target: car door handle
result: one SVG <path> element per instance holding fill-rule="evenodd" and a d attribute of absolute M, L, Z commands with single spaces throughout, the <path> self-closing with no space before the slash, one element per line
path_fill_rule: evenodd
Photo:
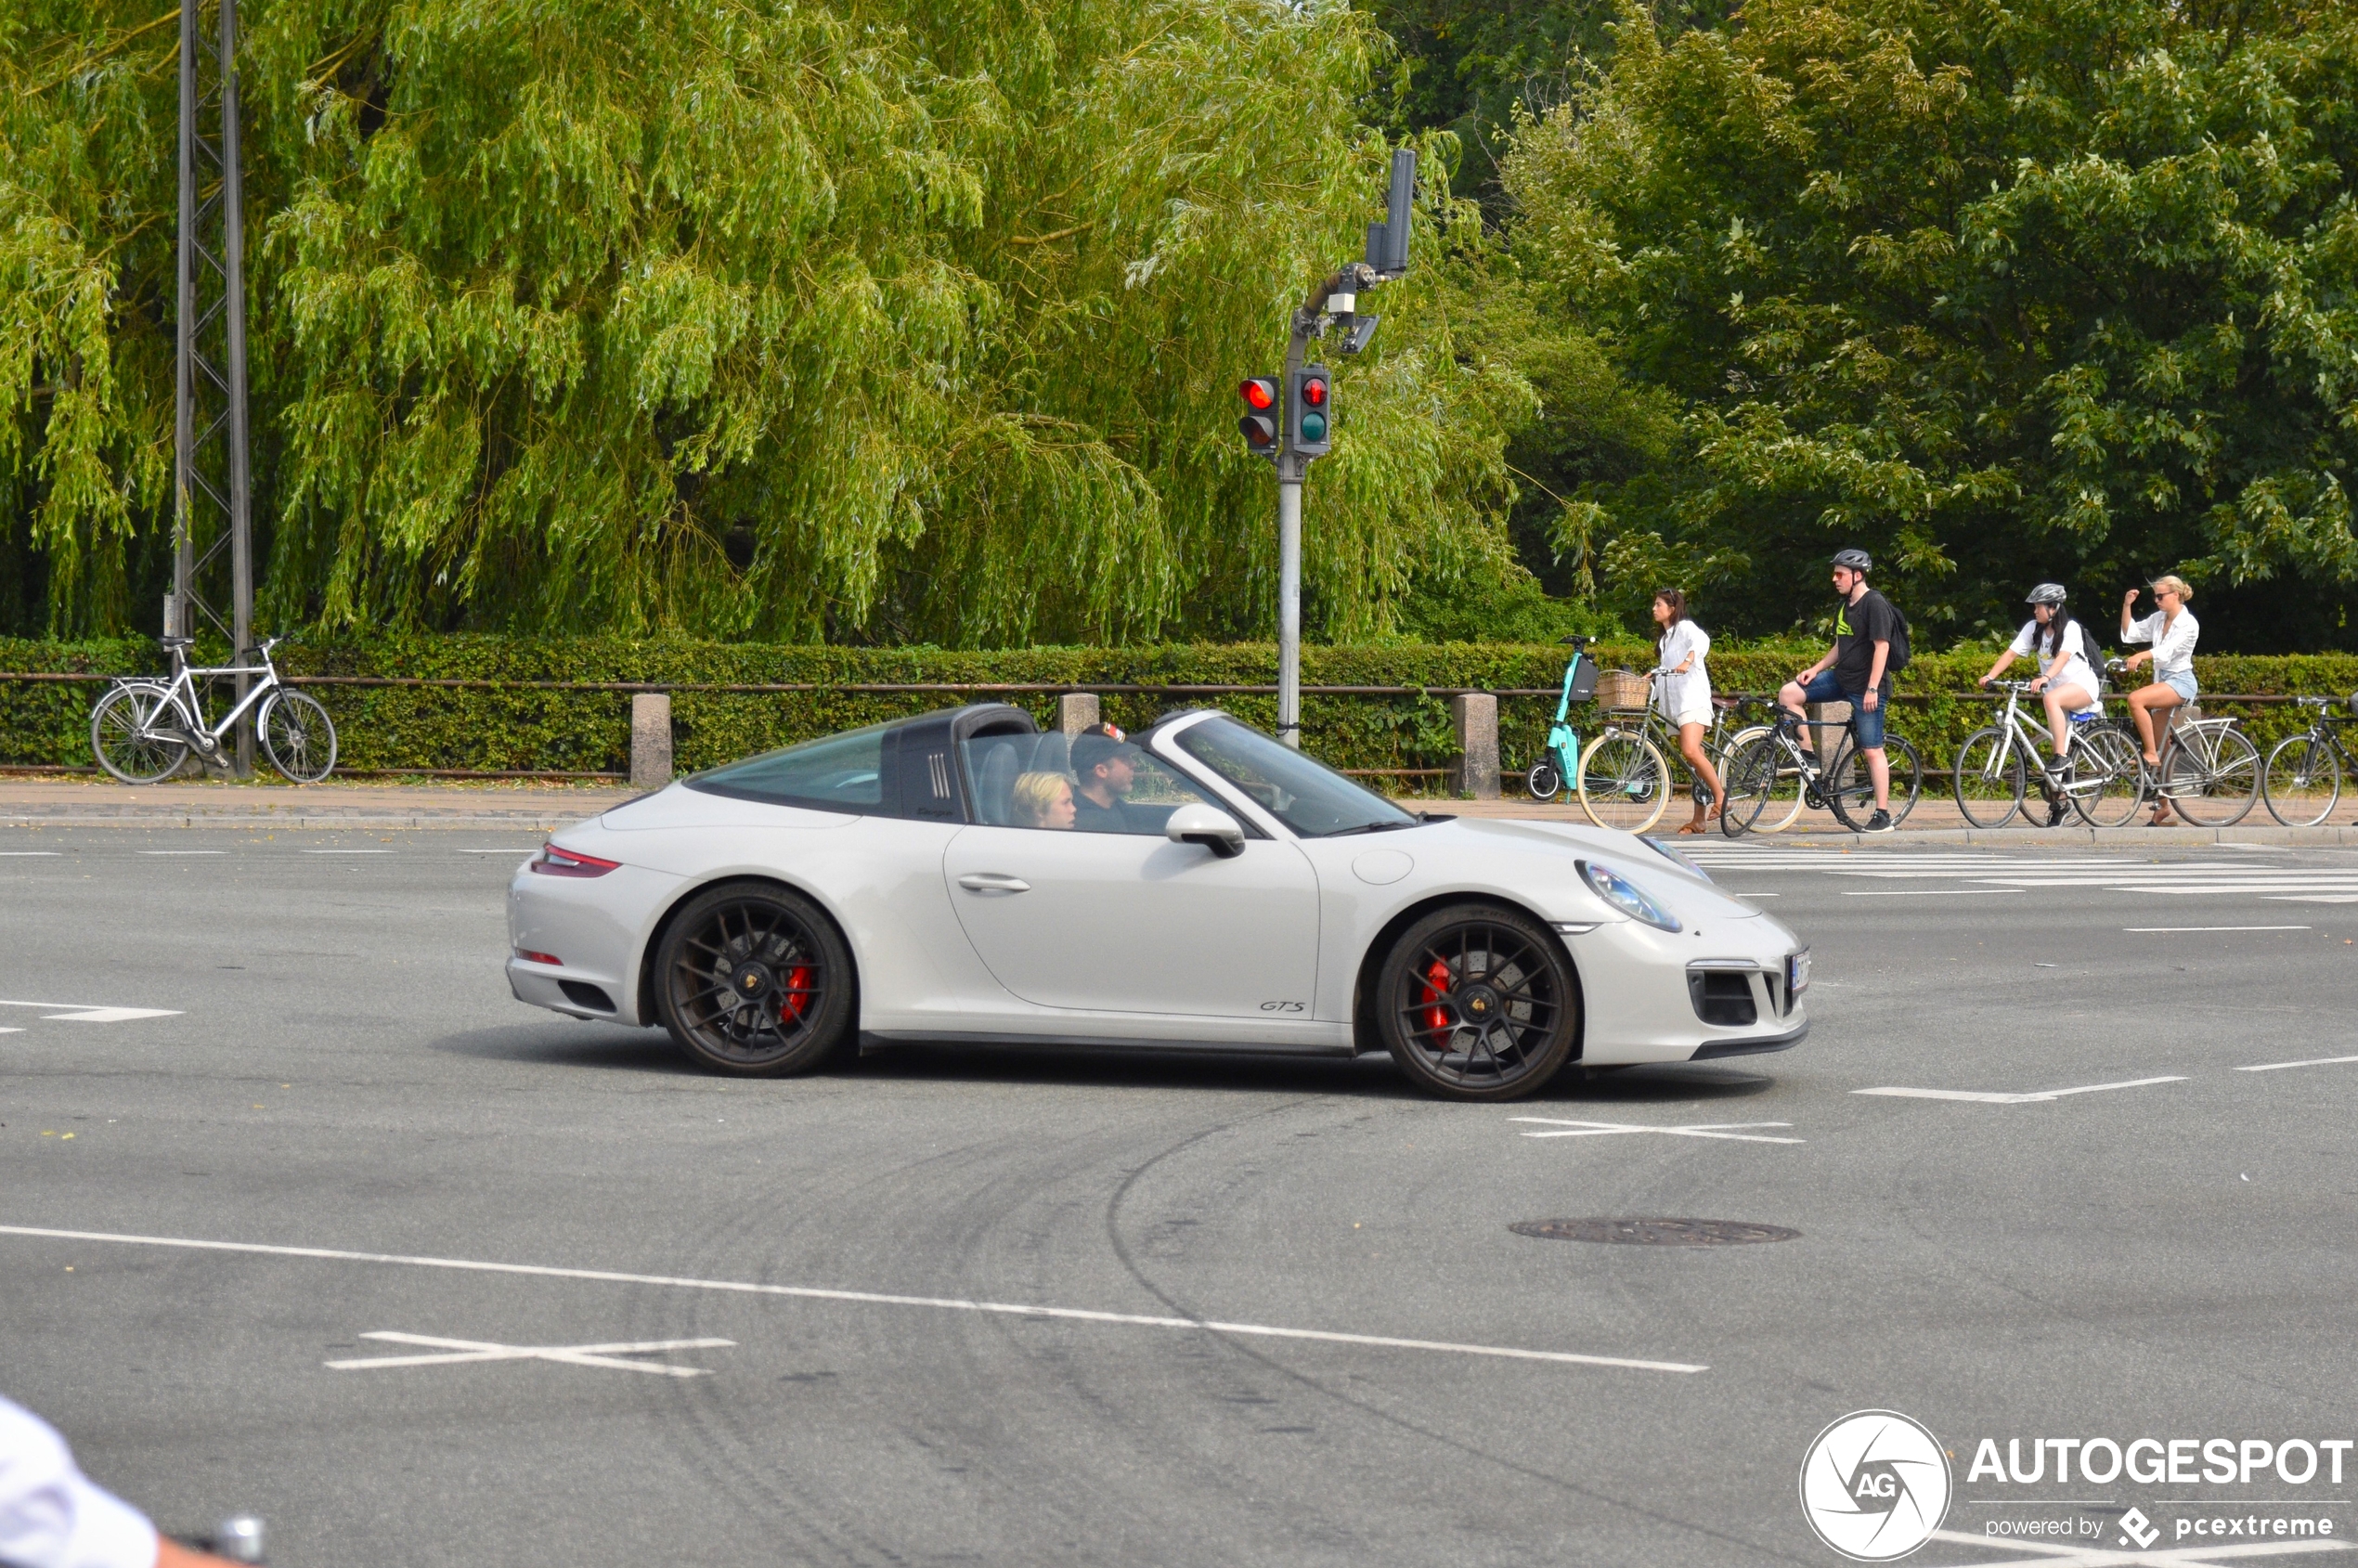
<path fill-rule="evenodd" d="M 962 888 L 979 893 L 1020 893 L 1030 890 L 1030 884 L 1016 876 L 1001 874 L 973 873 L 961 875 L 957 881 Z"/>

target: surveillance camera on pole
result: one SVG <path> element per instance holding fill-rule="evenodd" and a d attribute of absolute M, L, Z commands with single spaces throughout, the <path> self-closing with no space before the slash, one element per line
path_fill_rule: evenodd
<path fill-rule="evenodd" d="M 1278 737 L 1290 746 L 1300 746 L 1300 551 L 1302 487 L 1308 462 L 1332 450 L 1333 380 L 1325 364 L 1305 364 L 1307 343 L 1335 330 L 1343 355 L 1363 353 L 1373 337 L 1379 317 L 1357 311 L 1359 294 L 1406 274 L 1417 163 L 1416 150 L 1403 147 L 1392 155 L 1386 221 L 1368 225 L 1365 260 L 1347 265 L 1315 288 L 1301 308 L 1294 311 L 1283 378 L 1251 377 L 1238 386 L 1248 411 L 1238 423 L 1250 452 L 1272 459 L 1279 484 L 1279 658 Z"/>

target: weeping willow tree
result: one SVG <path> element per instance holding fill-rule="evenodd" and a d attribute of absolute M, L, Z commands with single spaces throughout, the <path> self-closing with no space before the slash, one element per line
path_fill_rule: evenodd
<path fill-rule="evenodd" d="M 665 632 L 754 639 L 992 642 L 1243 634 L 1274 614 L 1273 485 L 1235 436 L 1234 382 L 1279 361 L 1287 309 L 1357 244 L 1382 188 L 1387 146 L 1355 121 L 1387 45 L 1343 6 L 1228 0 L 245 0 L 242 12 L 256 496 L 266 624 Z M 169 534 L 175 15 L 158 0 L 18 0 L 0 22 L 0 492 L 18 623 L 65 634 L 136 626 Z M 1448 273 L 1479 228 L 1433 182 L 1411 281 L 1386 289 L 1379 348 L 1341 376 L 1337 453 L 1313 473 L 1306 558 L 1313 611 L 1330 637 L 1383 633 L 1411 584 L 1507 579 L 1505 433 L 1532 409 L 1526 385 L 1454 342 Z"/>

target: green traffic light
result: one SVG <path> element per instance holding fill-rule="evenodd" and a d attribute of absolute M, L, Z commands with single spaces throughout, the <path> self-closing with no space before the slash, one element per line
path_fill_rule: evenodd
<path fill-rule="evenodd" d="M 1301 438 L 1306 442 L 1320 442 L 1326 438 L 1328 428 L 1327 420 L 1324 415 L 1314 411 L 1302 413 L 1300 422 Z"/>

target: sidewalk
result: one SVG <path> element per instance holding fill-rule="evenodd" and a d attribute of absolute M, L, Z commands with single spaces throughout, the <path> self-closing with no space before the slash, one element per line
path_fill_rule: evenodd
<path fill-rule="evenodd" d="M 405 785 L 335 783 L 296 787 L 274 781 L 241 784 L 215 781 L 131 786 L 107 780 L 0 774 L 0 827 L 188 826 L 328 830 L 359 828 L 510 828 L 545 832 L 588 818 L 633 797 L 637 791 L 615 787 L 467 784 Z"/>
<path fill-rule="evenodd" d="M 366 828 L 510 828 L 547 832 L 600 813 L 635 797 L 635 790 L 609 786 L 462 783 L 406 785 L 330 783 L 312 786 L 214 781 L 130 786 L 105 780 L 0 773 L 0 827 L 192 826 L 327 830 Z M 2358 823 L 2346 820 L 2308 829 L 2279 826 L 2257 805 L 2242 823 L 2231 828 L 2032 828 L 2018 823 L 1997 830 L 1965 826 L 1952 801 L 1927 796 L 1899 832 L 1871 837 L 1846 833 L 1826 812 L 1807 812 L 1786 832 L 1730 840 L 1716 831 L 1686 841 L 1699 846 L 2180 846 L 2220 843 L 2358 847 Z M 1402 801 L 1407 807 L 1462 816 L 1587 823 L 1577 804 L 1424 798 Z M 1652 830 L 1654 836 L 1674 838 L 1690 808 L 1681 796 Z M 2337 818 L 2358 817 L 2358 800 L 2336 811 Z"/>

